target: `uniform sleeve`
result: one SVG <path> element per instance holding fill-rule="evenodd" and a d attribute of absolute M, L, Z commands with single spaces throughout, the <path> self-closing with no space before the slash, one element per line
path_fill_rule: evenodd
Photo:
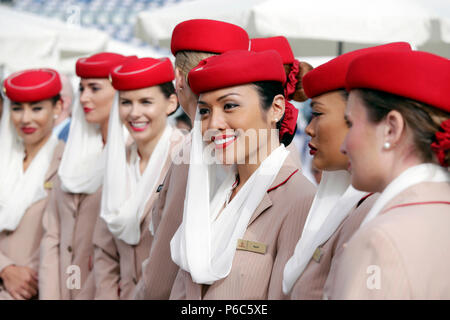
<path fill-rule="evenodd" d="M 104 220 L 99 216 L 97 220 L 93 237 L 94 247 L 94 272 L 90 274 L 94 274 L 96 291 L 95 292 L 95 299 L 110 300 L 119 299 L 120 264 L 120 259 L 114 237 L 109 230 Z"/>
<path fill-rule="evenodd" d="M 14 265 L 15 264 L 13 260 L 12 260 L 0 251 L 0 274 L 3 270 L 3 269 L 10 265 Z"/>
<path fill-rule="evenodd" d="M 284 269 L 287 262 L 294 252 L 297 243 L 300 237 L 310 208 L 314 197 L 314 188 L 311 184 L 310 188 L 306 188 L 302 201 L 296 202 L 294 207 L 290 211 L 282 225 L 281 228 L 277 243 L 277 255 L 276 255 L 270 281 L 268 295 L 268 299 L 287 299 L 287 297 L 282 290 L 282 284 Z"/>
<path fill-rule="evenodd" d="M 173 175 L 165 177 L 170 182 L 164 184 L 162 192 L 163 198 L 156 201 L 155 205 L 160 206 L 162 212 L 156 214 L 161 217 L 161 221 L 157 227 L 150 252 L 148 257 L 142 264 L 142 275 L 135 289 L 134 295 L 134 299 L 140 300 L 145 299 L 154 299 L 165 300 L 169 298 L 172 287 L 179 268 L 171 259 L 170 246 L 170 241 L 181 223 L 183 214 L 183 202 L 179 199 L 181 195 L 176 192 L 185 190 L 172 181 Z M 174 202 L 174 197 L 179 198 L 175 201 Z"/>
<path fill-rule="evenodd" d="M 400 254 L 397 248 L 387 233 L 380 228 L 373 227 L 362 229 L 350 240 L 337 264 L 334 277 L 335 281 L 329 291 L 329 298 L 342 300 L 343 299 L 411 299 L 411 291 L 404 264 Z"/>
<path fill-rule="evenodd" d="M 50 299 L 53 300 L 57 300 L 61 299 L 60 286 L 60 267 L 59 263 L 60 259 L 59 255 L 60 235 L 60 224 L 58 212 L 56 188 L 51 191 L 49 197 L 49 201 L 46 209 L 43 215 L 42 221 L 43 227 L 43 236 L 40 247 L 40 260 L 38 272 L 39 278 L 39 299 L 44 300 Z"/>

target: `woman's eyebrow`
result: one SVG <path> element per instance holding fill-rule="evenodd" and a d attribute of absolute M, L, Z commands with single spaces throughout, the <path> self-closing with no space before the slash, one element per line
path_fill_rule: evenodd
<path fill-rule="evenodd" d="M 227 94 L 226 94 L 218 98 L 217 101 L 219 101 L 231 95 L 235 95 L 242 96 L 238 93 L 229 93 Z"/>

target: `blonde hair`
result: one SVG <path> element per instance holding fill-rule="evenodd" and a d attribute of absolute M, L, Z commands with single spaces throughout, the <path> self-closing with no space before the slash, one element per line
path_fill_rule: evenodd
<path fill-rule="evenodd" d="M 195 67 L 199 64 L 200 61 L 211 56 L 218 55 L 214 53 L 203 52 L 197 51 L 178 51 L 175 56 L 175 67 L 179 69 L 183 74 L 187 78 L 188 73 Z"/>

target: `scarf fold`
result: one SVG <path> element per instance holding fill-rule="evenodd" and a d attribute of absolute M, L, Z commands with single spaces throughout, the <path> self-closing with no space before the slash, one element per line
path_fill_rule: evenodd
<path fill-rule="evenodd" d="M 297 280 L 302 274 L 308 264 L 316 249 L 330 238 L 342 222 L 348 215 L 362 197 L 368 194 L 367 193 L 355 190 L 351 185 L 351 179 L 350 175 L 347 171 L 342 170 L 338 171 L 323 171 L 322 179 L 312 204 L 301 236 L 297 244 L 293 255 L 288 261 L 285 267 L 283 275 L 283 292 L 288 295 Z"/>
<path fill-rule="evenodd" d="M 403 172 L 390 183 L 383 191 L 380 196 L 374 204 L 360 226 L 363 226 L 378 216 L 387 204 L 391 200 L 405 190 L 417 184 L 424 182 L 450 182 L 450 173 L 445 169 L 439 165 L 428 163 L 417 165 L 409 168 Z"/>
<path fill-rule="evenodd" d="M 26 211 L 32 204 L 46 197 L 47 193 L 44 188 L 45 179 L 58 141 L 52 134 L 38 152 L 25 172 L 23 170 L 23 161 L 25 157 L 25 151 L 22 139 L 18 135 L 10 119 L 10 101 L 6 98 L 4 103 L 2 120 L 0 126 L 0 166 L 0 175 L 2 182 L 0 185 L 0 232 L 5 230 L 14 231 L 17 227 Z"/>
<path fill-rule="evenodd" d="M 102 184 L 105 167 L 106 158 L 106 154 L 103 148 L 102 136 L 98 125 L 88 123 L 85 118 L 84 112 L 79 102 L 79 98 L 77 94 L 72 113 L 72 119 L 68 138 L 58 172 L 61 182 L 62 190 L 71 193 L 82 193 L 91 194 L 95 193 Z"/>
<path fill-rule="evenodd" d="M 280 169 L 289 153 L 283 145 L 274 150 L 261 164 L 227 206 L 226 202 L 236 177 L 236 166 L 229 168 L 225 179 L 221 182 L 212 175 L 214 170 L 224 170 L 222 165 L 207 165 L 203 150 L 204 146 L 202 141 L 200 116 L 197 112 L 192 135 L 192 147 L 190 157 L 190 163 L 182 223 L 176 232 L 170 243 L 172 260 L 184 270 L 189 272 L 194 282 L 202 284 L 211 284 L 227 276 L 231 269 L 238 239 L 243 237 L 251 217 L 276 177 Z M 219 185 L 215 193 L 212 181 Z"/>

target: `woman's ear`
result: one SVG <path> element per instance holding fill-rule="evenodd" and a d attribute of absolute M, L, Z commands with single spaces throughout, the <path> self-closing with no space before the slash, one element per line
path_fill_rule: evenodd
<path fill-rule="evenodd" d="M 270 111 L 269 118 L 270 122 L 276 123 L 281 120 L 284 114 L 285 110 L 285 98 L 283 95 L 279 94 L 274 97 Z"/>
<path fill-rule="evenodd" d="M 403 134 L 405 127 L 405 122 L 403 117 L 399 111 L 395 110 L 391 110 L 386 116 L 385 121 L 384 119 L 385 124 L 384 133 L 383 131 L 384 137 L 384 143 L 385 149 L 389 149 L 389 146 L 393 147 L 398 144 Z"/>
<path fill-rule="evenodd" d="M 178 92 L 186 87 L 186 83 L 185 78 L 181 70 L 177 67 L 175 69 L 175 86 L 176 92 Z"/>
<path fill-rule="evenodd" d="M 57 119 L 60 115 L 62 112 L 63 103 L 62 99 L 59 99 L 53 106 L 53 111 L 54 119 Z"/>
<path fill-rule="evenodd" d="M 173 95 L 172 93 L 168 99 L 168 103 L 166 111 L 166 113 L 168 116 L 175 112 L 177 109 L 179 104 L 178 103 L 178 99 L 176 94 L 174 92 Z"/>

